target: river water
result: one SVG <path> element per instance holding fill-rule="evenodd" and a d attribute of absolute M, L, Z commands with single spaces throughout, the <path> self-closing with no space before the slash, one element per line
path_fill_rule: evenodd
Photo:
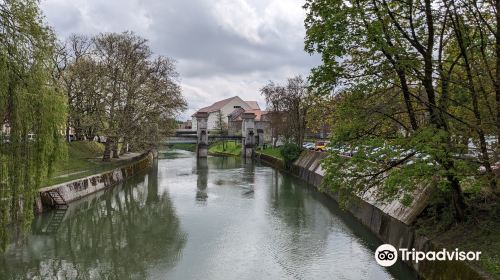
<path fill-rule="evenodd" d="M 126 183 L 71 204 L 68 210 L 53 211 L 35 218 L 31 234 L 14 242 L 0 258 L 0 279 L 415 279 L 415 275 L 407 266 L 399 262 L 389 269 L 378 266 L 373 257 L 374 251 L 380 242 L 349 215 L 339 210 L 334 202 L 296 178 L 261 164 L 236 158 L 211 157 L 204 160 L 197 160 L 192 153 L 183 151 L 170 151 L 146 174 L 129 179 Z"/>

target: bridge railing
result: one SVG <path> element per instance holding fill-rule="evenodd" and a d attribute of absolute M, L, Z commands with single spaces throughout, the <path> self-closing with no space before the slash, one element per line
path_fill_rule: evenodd
<path fill-rule="evenodd" d="M 177 136 L 167 137 L 165 141 L 166 144 L 178 144 L 182 143 L 191 144 L 196 144 L 197 142 L 197 135 L 190 134 L 186 134 L 182 136 Z M 230 135 L 209 135 L 208 138 L 209 144 L 212 144 L 216 142 L 225 141 L 240 141 L 244 138 L 242 136 Z"/>

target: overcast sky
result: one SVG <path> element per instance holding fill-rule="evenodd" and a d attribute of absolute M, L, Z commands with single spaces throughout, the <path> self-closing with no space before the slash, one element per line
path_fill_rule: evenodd
<path fill-rule="evenodd" d="M 119 32 L 130 30 L 149 40 L 153 51 L 157 54 L 174 58 L 177 62 L 177 69 L 180 74 L 183 92 L 188 102 L 189 109 L 180 118 L 185 119 L 198 109 L 221 99 L 237 95 L 246 100 L 257 100 L 263 109 L 265 105 L 264 99 L 260 96 L 259 89 L 269 80 L 282 81 L 291 76 L 298 74 L 306 76 L 311 68 L 319 63 L 319 59 L 308 55 L 303 50 L 305 12 L 302 7 L 304 0 L 62 0 L 41 0 L 41 6 L 48 21 L 60 37 L 64 38 L 73 33 L 96 34 L 100 32 Z"/>

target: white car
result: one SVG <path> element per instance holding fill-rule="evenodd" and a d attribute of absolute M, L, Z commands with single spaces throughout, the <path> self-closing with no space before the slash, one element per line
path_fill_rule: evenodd
<path fill-rule="evenodd" d="M 305 144 L 304 142 L 302 146 L 304 149 L 313 150 L 314 150 L 315 145 L 313 144 L 315 143 L 311 143 L 307 142 Z"/>

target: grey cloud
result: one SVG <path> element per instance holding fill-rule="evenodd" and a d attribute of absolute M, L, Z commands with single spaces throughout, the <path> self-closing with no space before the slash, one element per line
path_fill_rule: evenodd
<path fill-rule="evenodd" d="M 265 45 L 261 46 L 250 42 L 227 31 L 218 26 L 215 20 L 209 13 L 204 1 L 169 1 L 168 5 L 161 6 L 157 4 L 156 8 L 152 11 L 152 30 L 157 37 L 153 39 L 154 47 L 167 55 L 172 56 L 180 60 L 193 61 L 194 68 L 184 69 L 184 74 L 198 76 L 210 76 L 225 73 L 239 73 L 261 68 L 268 68 L 277 61 L 280 55 L 279 50 L 276 46 Z M 179 15 L 169 13 L 165 16 L 164 10 L 175 9 Z"/>
<path fill-rule="evenodd" d="M 83 21 L 82 15 L 80 10 L 72 5 L 63 2 L 59 4 L 53 3 L 49 3 L 43 6 L 45 15 L 48 19 L 50 24 L 55 28 L 57 32 L 63 36 L 67 36 L 73 30 L 79 30 Z"/>
<path fill-rule="evenodd" d="M 178 61 L 178 67 L 186 96 L 192 110 L 226 97 L 234 95 L 239 95 L 263 101 L 258 92 L 259 85 L 269 80 L 283 80 L 289 75 L 298 74 L 307 75 L 310 68 L 319 63 L 319 58 L 310 56 L 303 51 L 303 27 L 297 30 L 297 26 L 302 27 L 303 17 L 293 18 L 294 26 L 290 26 L 290 22 L 281 18 L 262 24 L 256 31 L 261 41 L 255 42 L 241 35 L 237 26 L 230 30 L 221 24 L 221 18 L 217 18 L 213 11 L 214 3 L 225 0 L 172 0 L 168 1 L 154 0 L 139 1 L 135 0 L 74 0 L 70 1 L 58 0 L 42 0 L 42 7 L 50 23 L 61 36 L 66 36 L 72 33 L 87 33 L 94 34 L 101 31 L 112 31 L 117 32 L 131 30 L 148 39 L 155 53 L 171 57 Z M 264 10 L 271 1 L 257 0 L 246 0 L 257 16 L 264 16 Z M 289 0 L 294 5 L 302 5 L 301 1 Z M 279 15 L 282 11 L 270 11 Z"/>

